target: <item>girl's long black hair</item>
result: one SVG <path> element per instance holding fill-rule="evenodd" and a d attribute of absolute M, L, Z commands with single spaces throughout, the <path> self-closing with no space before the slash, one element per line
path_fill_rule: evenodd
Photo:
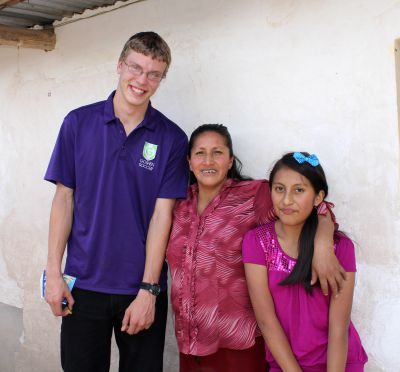
<path fill-rule="evenodd" d="M 297 283 L 302 283 L 308 293 L 312 291 L 311 281 L 312 269 L 312 262 L 314 251 L 314 241 L 318 225 L 318 218 L 316 208 L 314 208 L 304 224 L 299 239 L 298 247 L 299 253 L 297 261 L 292 271 L 280 284 L 283 285 L 289 285 Z M 321 165 L 313 166 L 306 161 L 300 164 L 293 156 L 293 152 L 284 155 L 274 166 L 269 177 L 269 186 L 271 190 L 276 173 L 281 169 L 287 167 L 299 173 L 308 179 L 317 195 L 323 189 L 326 198 L 328 194 L 328 187 L 324 171 Z M 305 157 L 310 155 L 306 152 L 301 152 Z"/>
<path fill-rule="evenodd" d="M 226 146 L 228 147 L 230 156 L 233 157 L 233 162 L 232 167 L 228 170 L 227 178 L 229 178 L 241 181 L 246 180 L 251 180 L 251 178 L 246 176 L 241 173 L 242 168 L 242 164 L 240 160 L 234 155 L 233 148 L 232 139 L 227 127 L 221 124 L 203 124 L 196 128 L 192 133 L 189 140 L 188 153 L 188 157 L 191 158 L 191 151 L 198 136 L 206 132 L 214 132 L 220 134 L 224 138 L 226 142 Z M 197 183 L 197 179 L 192 171 L 190 171 L 190 184 Z"/>

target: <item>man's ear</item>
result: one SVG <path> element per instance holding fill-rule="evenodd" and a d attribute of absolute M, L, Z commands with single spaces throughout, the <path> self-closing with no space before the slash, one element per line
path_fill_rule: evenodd
<path fill-rule="evenodd" d="M 120 60 L 119 59 L 117 66 L 117 73 L 119 74 L 121 73 L 122 63 L 124 63 Z"/>

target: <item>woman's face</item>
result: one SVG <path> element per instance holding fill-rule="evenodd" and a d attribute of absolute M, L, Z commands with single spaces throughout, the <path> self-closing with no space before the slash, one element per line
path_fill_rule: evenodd
<path fill-rule="evenodd" d="M 200 189 L 205 188 L 218 191 L 227 179 L 227 174 L 233 163 L 233 157 L 231 157 L 224 137 L 218 133 L 212 131 L 208 131 L 199 135 L 194 142 L 188 161 L 189 161 L 190 170 L 193 172 L 196 178 Z"/>

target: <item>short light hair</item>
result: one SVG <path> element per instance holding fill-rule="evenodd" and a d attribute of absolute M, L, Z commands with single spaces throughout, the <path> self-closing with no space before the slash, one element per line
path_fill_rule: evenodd
<path fill-rule="evenodd" d="M 119 58 L 119 61 L 124 61 L 131 50 L 142 54 L 165 62 L 167 66 L 164 72 L 164 77 L 165 77 L 171 62 L 171 53 L 170 49 L 168 45 L 161 36 L 154 32 L 150 31 L 146 32 L 140 32 L 135 34 L 128 39 L 124 46 Z"/>

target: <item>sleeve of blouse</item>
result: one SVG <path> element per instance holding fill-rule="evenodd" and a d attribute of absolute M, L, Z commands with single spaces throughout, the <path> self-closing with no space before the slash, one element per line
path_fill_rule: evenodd
<path fill-rule="evenodd" d="M 245 234 L 242 245 L 242 254 L 244 263 L 250 263 L 264 265 L 266 264 L 265 254 L 263 249 L 258 240 L 255 230 L 250 230 Z"/>
<path fill-rule="evenodd" d="M 272 212 L 272 203 L 269 186 L 268 182 L 264 180 L 260 183 L 255 196 L 254 201 L 254 208 L 255 214 L 257 218 L 257 224 L 259 225 L 274 221 L 275 220 L 274 216 Z"/>
<path fill-rule="evenodd" d="M 353 242 L 349 238 L 345 236 L 341 236 L 336 249 L 335 253 L 341 265 L 342 265 L 346 272 L 356 272 L 356 267 L 355 250 Z"/>

